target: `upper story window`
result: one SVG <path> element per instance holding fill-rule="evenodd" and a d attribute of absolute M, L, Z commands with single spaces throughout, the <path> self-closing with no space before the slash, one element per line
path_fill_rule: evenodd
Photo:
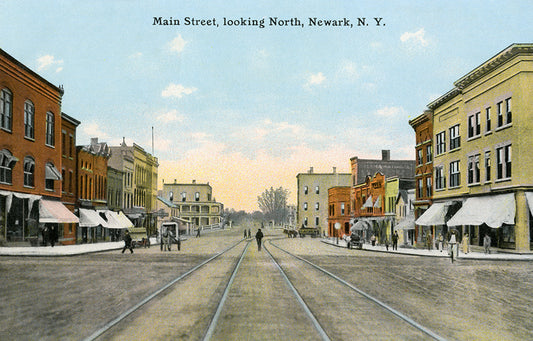
<path fill-rule="evenodd" d="M 199 192 L 195 192 L 195 201 L 199 201 L 200 199 L 200 193 Z"/>
<path fill-rule="evenodd" d="M 486 151 L 485 154 L 485 181 L 487 182 L 491 180 L 491 164 L 490 155 L 490 151 Z"/>
<path fill-rule="evenodd" d="M 174 200 L 173 195 L 173 191 L 170 191 L 169 194 L 169 198 L 170 202 L 173 202 L 173 198 Z"/>
<path fill-rule="evenodd" d="M 480 112 L 477 113 L 468 117 L 468 138 L 479 136 L 481 132 L 480 125 Z"/>
<path fill-rule="evenodd" d="M 418 148 L 420 149 L 417 149 L 417 165 L 422 165 L 423 163 L 423 152 L 422 148 Z"/>
<path fill-rule="evenodd" d="M 417 182 L 417 195 L 419 198 L 424 196 L 423 187 L 423 181 L 422 179 L 418 179 Z"/>
<path fill-rule="evenodd" d="M 436 135 L 436 155 L 439 155 L 445 152 L 446 152 L 446 138 L 445 131 L 442 131 Z"/>
<path fill-rule="evenodd" d="M 509 124 L 512 123 L 512 115 L 511 102 L 511 98 L 509 98 L 505 100 L 506 116 L 507 122 L 505 123 Z"/>
<path fill-rule="evenodd" d="M 318 184 L 315 188 L 315 193 L 317 194 L 321 193 L 320 192 Z"/>
<path fill-rule="evenodd" d="M 318 211 L 320 207 L 320 203 L 318 202 L 316 202 L 315 205 L 315 210 Z"/>
<path fill-rule="evenodd" d="M 460 176 L 459 161 L 454 161 L 450 163 L 450 181 L 449 186 L 451 187 L 455 187 L 460 186 Z"/>
<path fill-rule="evenodd" d="M 450 136 L 450 150 L 452 150 L 460 147 L 460 138 L 459 125 L 452 126 L 454 127 L 449 128 Z"/>
<path fill-rule="evenodd" d="M 511 144 L 506 146 L 502 147 L 496 149 L 497 175 L 497 179 L 502 179 L 511 178 L 512 163 L 511 160 Z"/>
<path fill-rule="evenodd" d="M 490 132 L 491 130 L 491 109 L 492 108 L 488 107 L 485 109 L 486 115 L 486 132 Z"/>
<path fill-rule="evenodd" d="M 434 169 L 435 175 L 435 187 L 437 190 L 444 189 L 446 186 L 446 180 L 443 166 L 439 166 Z"/>
<path fill-rule="evenodd" d="M 341 203 L 341 215 L 345 215 L 345 203 Z"/>
<path fill-rule="evenodd" d="M 308 193 L 308 186 L 304 186 L 304 194 L 307 195 Z"/>
<path fill-rule="evenodd" d="M 468 158 L 468 183 L 471 184 L 475 184 L 480 182 L 480 176 L 479 159 L 480 155 L 478 154 L 479 155 L 472 156 Z"/>
<path fill-rule="evenodd" d="M 432 177 L 430 176 L 426 178 L 426 197 L 428 197 L 428 198 L 432 196 Z"/>
<path fill-rule="evenodd" d="M 429 145 L 427 146 L 426 147 L 426 163 L 428 163 L 432 161 L 432 147 L 433 146 Z"/>
<path fill-rule="evenodd" d="M 182 192 L 181 195 L 182 202 L 185 202 L 186 200 L 186 192 Z"/>
<path fill-rule="evenodd" d="M 33 187 L 34 187 L 34 180 L 35 162 L 33 158 L 29 156 L 28 156 L 24 158 L 24 186 Z"/>
<path fill-rule="evenodd" d="M 7 89 L 2 89 L 0 97 L 0 128 L 10 131 L 12 130 L 12 114 L 13 110 L 12 93 Z"/>
<path fill-rule="evenodd" d="M 7 149 L 0 150 L 0 183 L 7 184 L 12 184 L 12 171 L 18 159 L 11 154 Z"/>
<path fill-rule="evenodd" d="M 62 178 L 61 174 L 54 165 L 53 163 L 49 162 L 46 164 L 45 171 L 45 189 L 53 191 L 54 189 L 54 181 L 61 180 L 62 180 Z M 91 183 L 90 188 L 92 188 L 92 184 Z"/>
<path fill-rule="evenodd" d="M 308 209 L 308 205 L 307 202 L 304 202 L 303 207 L 304 210 L 306 211 Z"/>
<path fill-rule="evenodd" d="M 24 117 L 25 133 L 25 137 L 29 138 L 34 139 L 35 110 L 32 102 L 28 100 L 24 104 Z"/>
<path fill-rule="evenodd" d="M 46 117 L 46 138 L 45 143 L 50 146 L 54 146 L 55 144 L 55 123 L 54 114 L 50 112 L 47 112 Z"/>

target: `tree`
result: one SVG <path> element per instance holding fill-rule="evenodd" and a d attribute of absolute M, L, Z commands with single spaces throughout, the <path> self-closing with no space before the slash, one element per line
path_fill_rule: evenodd
<path fill-rule="evenodd" d="M 290 191 L 281 187 L 274 189 L 272 186 L 270 189 L 266 189 L 258 198 L 258 205 L 264 215 L 265 219 L 269 220 L 273 220 L 277 223 L 281 223 L 285 222 L 288 214 L 287 205 L 287 199 Z"/>

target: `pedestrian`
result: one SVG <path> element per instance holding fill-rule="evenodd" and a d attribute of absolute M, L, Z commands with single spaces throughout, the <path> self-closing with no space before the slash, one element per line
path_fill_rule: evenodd
<path fill-rule="evenodd" d="M 123 239 L 124 239 L 125 244 L 122 250 L 122 253 L 124 253 L 126 249 L 129 249 L 132 254 L 133 252 L 132 243 L 132 239 L 129 233 L 129 231 L 126 231 Z"/>
<path fill-rule="evenodd" d="M 258 230 L 255 236 L 257 243 L 258 247 L 258 251 L 261 251 L 261 244 L 263 236 L 264 236 L 262 232 L 261 233 L 261 229 L 258 229 Z"/>
<path fill-rule="evenodd" d="M 164 232 L 163 227 L 162 227 L 159 234 L 160 250 L 161 251 L 163 251 L 164 247 Z M 165 230 L 166 232 L 166 229 Z"/>
<path fill-rule="evenodd" d="M 371 240 L 372 246 L 375 246 L 376 238 L 374 234 L 371 236 Z"/>
<path fill-rule="evenodd" d="M 181 238 L 178 232 L 178 236 L 176 241 L 177 245 L 177 248 L 179 252 L 181 249 Z"/>
<path fill-rule="evenodd" d="M 392 236 L 392 242 L 393 250 L 397 250 L 398 239 L 399 239 L 398 233 L 396 230 Z"/>
<path fill-rule="evenodd" d="M 52 247 L 54 247 L 56 241 L 58 237 L 57 232 L 57 227 L 55 224 L 51 224 L 50 228 L 49 229 L 49 238 L 51 246 Z"/>
<path fill-rule="evenodd" d="M 386 251 L 387 250 L 388 252 L 389 248 L 389 241 L 387 237 L 385 240 Z"/>
<path fill-rule="evenodd" d="M 486 254 L 490 254 L 491 239 L 489 235 L 488 236 L 488 232 L 487 235 L 486 233 L 483 240 L 484 252 Z"/>
<path fill-rule="evenodd" d="M 173 239 L 173 235 L 171 231 L 169 231 L 171 230 L 167 231 L 167 235 L 165 239 L 165 247 L 167 251 L 171 251 L 171 244 Z"/>
<path fill-rule="evenodd" d="M 248 238 L 251 238 L 251 229 L 248 229 Z"/>
<path fill-rule="evenodd" d="M 462 240 L 463 252 L 464 254 L 468 254 L 470 251 L 470 247 L 469 234 L 467 233 L 465 233 Z"/>
<path fill-rule="evenodd" d="M 197 238 L 201 237 L 200 236 L 200 227 L 198 227 L 196 237 Z"/>
<path fill-rule="evenodd" d="M 443 248 L 443 243 L 444 239 L 442 233 L 439 233 L 438 240 L 438 249 L 439 249 L 441 253 Z"/>
<path fill-rule="evenodd" d="M 431 251 L 432 238 L 431 233 L 427 233 L 426 238 L 426 246 L 429 252 L 430 249 Z"/>
<path fill-rule="evenodd" d="M 451 234 L 449 242 L 450 249 L 450 253 L 452 264 L 454 259 L 454 254 L 456 251 L 456 247 L 457 242 L 455 234 L 455 231 L 452 231 Z"/>
<path fill-rule="evenodd" d="M 248 238 L 247 237 L 247 231 L 248 230 L 244 229 L 244 239 Z"/>

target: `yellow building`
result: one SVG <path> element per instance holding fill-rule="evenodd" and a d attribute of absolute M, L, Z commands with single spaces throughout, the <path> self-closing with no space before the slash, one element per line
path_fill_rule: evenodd
<path fill-rule="evenodd" d="M 442 226 L 442 233 L 448 233 L 450 228 L 456 228 L 460 234 L 469 233 L 471 244 L 482 246 L 485 233 L 491 237 L 492 246 L 517 250 L 521 252 L 530 250 L 531 234 L 533 223 L 530 211 L 533 206 L 533 154 L 530 149 L 533 145 L 533 51 L 533 44 L 513 44 L 485 62 L 454 83 L 453 89 L 428 105 L 433 112 L 433 142 L 434 164 L 433 170 L 434 204 L 416 222 L 422 221 L 427 225 Z"/>

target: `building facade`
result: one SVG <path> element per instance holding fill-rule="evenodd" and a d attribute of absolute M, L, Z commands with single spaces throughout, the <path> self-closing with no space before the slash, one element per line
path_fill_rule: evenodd
<path fill-rule="evenodd" d="M 335 236 L 339 237 L 350 234 L 350 200 L 351 186 L 336 186 L 328 189 L 328 204 L 329 208 L 328 215 L 328 230 L 327 232 L 328 236 Z M 338 230 L 335 228 L 337 223 L 340 228 Z"/>
<path fill-rule="evenodd" d="M 415 194 L 416 198 L 414 204 L 414 215 L 416 219 L 422 215 L 429 207 L 432 203 L 433 191 L 433 112 L 427 109 L 424 113 L 409 122 L 415 132 L 416 140 L 415 150 L 416 156 L 416 162 L 415 181 L 416 187 Z M 415 240 L 420 242 L 421 238 L 424 233 L 423 226 L 417 225 L 415 228 Z"/>
<path fill-rule="evenodd" d="M 428 219 L 425 224 L 441 224 L 444 230 L 452 228 L 457 230 L 461 236 L 465 233 L 469 234 L 471 245 L 482 245 L 485 233 L 491 236 L 493 246 L 524 252 L 531 251 L 533 192 L 533 154 L 529 152 L 533 142 L 533 136 L 530 132 L 533 126 L 533 44 L 513 44 L 455 82 L 453 89 L 427 106 L 433 111 L 434 175 L 434 207 L 449 207 L 457 202 L 460 208 L 456 212 L 444 211 L 445 219 Z M 432 217 L 425 213 L 419 220 Z"/>
<path fill-rule="evenodd" d="M 328 220 L 329 207 L 328 202 L 329 197 L 328 193 L 328 189 L 332 187 L 346 186 L 350 186 L 350 174 L 346 173 L 337 173 L 335 166 L 332 173 L 315 173 L 312 166 L 307 173 L 301 173 L 297 174 L 297 227 L 303 227 L 317 228 L 321 235 L 329 235 Z"/>
<path fill-rule="evenodd" d="M 61 131 L 62 124 L 61 105 L 63 89 L 53 85 L 8 54 L 0 48 L 0 243 L 18 242 L 35 244 L 53 235 L 55 241 L 62 242 L 63 224 L 77 223 L 79 220 L 61 203 L 62 195 L 62 177 L 60 169 L 62 168 Z"/>
<path fill-rule="evenodd" d="M 194 180 L 190 183 L 177 183 L 175 180 L 174 183 L 163 183 L 161 197 L 165 200 L 177 206 L 180 218 L 191 223 L 194 228 L 204 227 L 210 225 L 218 224 L 222 223 L 223 212 L 224 208 L 222 203 L 216 201 L 213 196 L 211 184 L 207 183 L 198 183 Z"/>

